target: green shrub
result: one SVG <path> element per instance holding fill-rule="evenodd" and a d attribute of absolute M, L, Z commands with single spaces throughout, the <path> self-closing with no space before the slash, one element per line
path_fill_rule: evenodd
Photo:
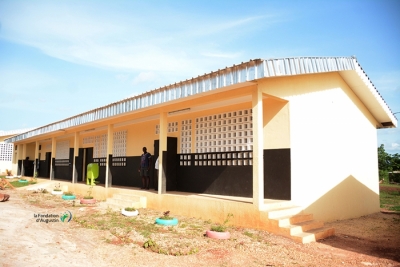
<path fill-rule="evenodd" d="M 389 182 L 391 182 L 400 183 L 400 173 L 389 173 L 388 176 Z"/>
<path fill-rule="evenodd" d="M 133 212 L 131 211 L 135 211 L 137 210 L 133 207 L 127 207 L 126 206 L 125 211 L 128 211 Z"/>
<path fill-rule="evenodd" d="M 173 220 L 174 218 L 170 216 L 169 217 L 170 211 L 166 211 L 164 212 L 162 217 L 160 217 L 160 219 L 165 220 Z"/>
<path fill-rule="evenodd" d="M 223 223 L 224 224 L 220 224 L 211 226 L 211 231 L 220 232 L 225 232 L 227 227 L 227 223 L 229 222 L 232 217 L 233 219 L 233 214 L 231 213 L 230 212 L 227 216 L 227 217 Z"/>

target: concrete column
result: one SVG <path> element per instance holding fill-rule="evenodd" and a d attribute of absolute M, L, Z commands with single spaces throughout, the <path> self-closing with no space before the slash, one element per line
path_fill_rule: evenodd
<path fill-rule="evenodd" d="M 50 180 L 54 180 L 55 176 L 54 178 L 54 170 L 55 172 L 53 165 L 54 167 L 54 162 L 56 154 L 56 139 L 54 136 L 52 139 L 52 143 L 51 158 L 50 175 Z"/>
<path fill-rule="evenodd" d="M 112 183 L 112 176 L 110 168 L 111 165 L 110 158 L 112 156 L 113 150 L 113 125 L 111 124 L 108 125 L 107 144 L 107 149 L 106 168 L 105 187 L 106 188 L 111 187 Z"/>
<path fill-rule="evenodd" d="M 21 175 L 22 169 L 21 170 L 18 170 L 18 160 L 22 159 L 21 158 L 22 150 L 22 145 L 18 144 L 17 147 L 17 149 L 15 155 L 15 164 L 16 168 L 14 169 L 13 170 L 13 174 L 16 175 Z M 17 172 L 19 171 L 19 173 Z"/>
<path fill-rule="evenodd" d="M 73 172 L 72 183 L 77 183 L 78 175 L 78 173 L 76 167 L 76 159 L 79 155 L 79 132 L 75 132 L 74 137 L 74 150 L 73 167 Z"/>
<path fill-rule="evenodd" d="M 262 93 L 257 86 L 254 90 L 252 96 L 252 105 L 253 127 L 253 203 L 260 211 L 264 205 L 264 176 L 263 153 L 264 144 L 263 131 L 263 102 Z"/>
<path fill-rule="evenodd" d="M 16 145 L 14 146 L 18 149 L 14 150 L 13 161 L 12 174 L 15 175 L 19 175 L 22 173 L 18 173 L 18 161 L 21 157 L 21 145 Z M 20 170 L 19 170 L 20 172 L 22 171 Z"/>
<path fill-rule="evenodd" d="M 167 112 L 161 112 L 160 114 L 159 145 L 159 165 L 158 186 L 158 194 L 161 194 L 166 192 L 166 178 L 165 167 L 167 167 L 163 165 L 163 151 L 167 151 L 167 131 L 168 123 Z"/>

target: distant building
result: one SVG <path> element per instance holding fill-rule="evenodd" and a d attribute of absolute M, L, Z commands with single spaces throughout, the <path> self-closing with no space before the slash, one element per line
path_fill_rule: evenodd
<path fill-rule="evenodd" d="M 12 170 L 12 174 L 16 174 L 17 170 L 16 164 L 15 166 L 13 166 L 14 144 L 12 143 L 8 143 L 4 142 L 4 140 L 18 134 L 20 134 L 31 130 L 31 128 L 29 129 L 25 129 L 6 131 L 0 131 L 0 174 L 5 173 L 7 169 L 8 170 Z"/>

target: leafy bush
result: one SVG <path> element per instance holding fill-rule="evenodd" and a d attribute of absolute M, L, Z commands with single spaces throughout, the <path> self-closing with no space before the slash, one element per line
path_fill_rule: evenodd
<path fill-rule="evenodd" d="M 54 187 L 53 191 L 62 191 L 60 183 Z"/>
<path fill-rule="evenodd" d="M 93 186 L 89 186 L 89 188 L 87 192 L 87 194 L 88 195 L 84 196 L 84 199 L 93 199 L 92 192 Z"/>
<path fill-rule="evenodd" d="M 35 193 L 44 193 L 42 194 L 48 193 L 47 189 L 43 188 L 40 188 L 32 192 Z"/>
<path fill-rule="evenodd" d="M 167 220 L 173 220 L 174 218 L 170 216 L 169 217 L 170 211 L 166 211 L 164 212 L 162 217 L 160 217 L 160 219 Z"/>
<path fill-rule="evenodd" d="M 137 210 L 133 207 L 127 207 L 126 206 L 125 211 L 135 211 Z"/>
<path fill-rule="evenodd" d="M 400 173 L 389 173 L 389 181 L 392 182 L 396 183 L 400 183 Z"/>

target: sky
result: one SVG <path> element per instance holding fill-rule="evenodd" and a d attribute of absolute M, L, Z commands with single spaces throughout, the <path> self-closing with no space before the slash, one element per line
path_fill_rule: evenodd
<path fill-rule="evenodd" d="M 0 132 L 39 127 L 151 90 L 253 59 L 261 59 L 310 56 L 356 56 L 358 61 L 393 113 L 400 112 L 400 1 L 394 0 L 296 1 L 283 0 L 207 1 L 153 0 L 139 1 L 98 0 L 40 1 L 0 0 Z M 377 145 L 384 144 L 387 153 L 400 153 L 400 128 L 377 129 Z"/>

